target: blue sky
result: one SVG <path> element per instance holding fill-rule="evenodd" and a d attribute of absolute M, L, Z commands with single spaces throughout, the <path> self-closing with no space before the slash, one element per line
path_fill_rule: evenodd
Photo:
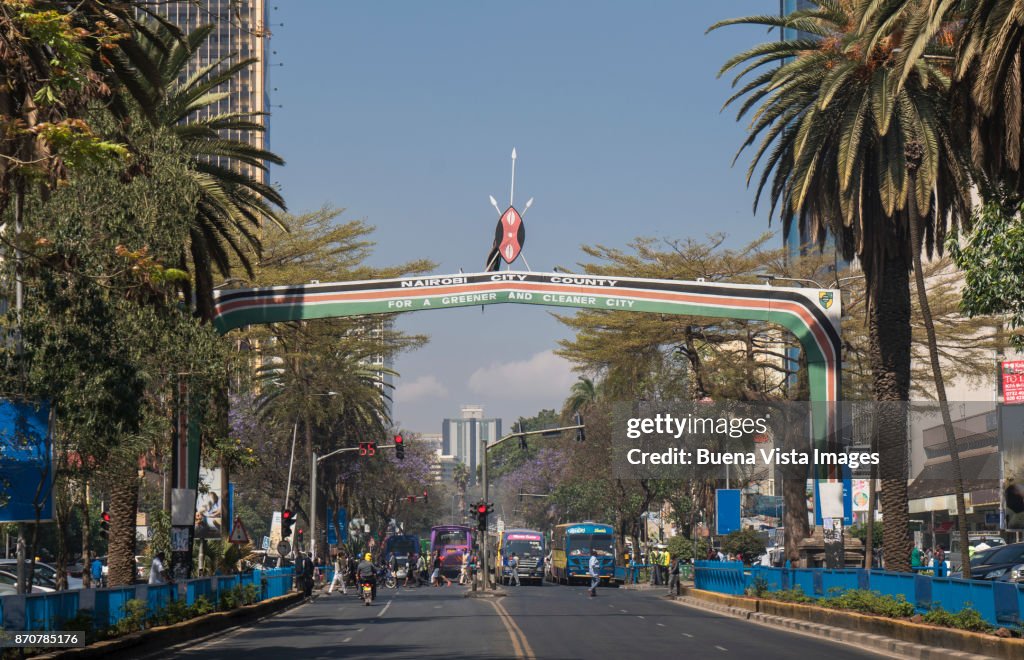
<path fill-rule="evenodd" d="M 685 1 L 681 0 L 561 0 L 502 2 L 471 0 L 279 0 L 271 11 L 271 75 L 271 146 L 288 164 L 271 172 L 295 214 L 329 205 L 346 209 L 343 219 L 363 219 L 376 226 L 376 265 L 428 257 L 438 263 L 437 273 L 482 271 L 497 217 L 487 198 L 493 194 L 503 207 L 508 201 L 512 147 L 517 148 L 516 207 L 536 198 L 525 218 L 527 236 L 524 253 L 534 271 L 576 264 L 582 243 L 622 246 L 637 236 L 680 238 L 724 231 L 736 245 L 768 229 L 766 214 L 753 215 L 744 179 L 747 159 L 729 165 L 745 134 L 732 111 L 719 112 L 731 86 L 715 74 L 727 57 L 773 36 L 758 28 L 736 27 L 705 35 L 704 30 L 718 19 L 778 12 L 778 0 Z M 550 353 L 567 333 L 544 307 L 505 305 L 411 314 L 400 317 L 400 328 L 432 336 L 428 347 L 399 358 L 395 416 L 405 430 L 440 433 L 441 418 L 457 416 L 462 403 L 484 404 L 487 414 L 508 420 L 561 404 L 575 378 L 568 364 Z"/>

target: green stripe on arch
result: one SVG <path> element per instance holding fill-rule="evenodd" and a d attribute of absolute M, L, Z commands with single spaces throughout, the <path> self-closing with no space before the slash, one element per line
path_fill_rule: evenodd
<path fill-rule="evenodd" d="M 836 407 L 841 391 L 839 367 L 839 295 L 833 295 L 834 308 L 818 307 L 818 291 L 776 287 L 601 276 L 569 276 L 561 274 L 505 272 L 470 274 L 217 291 L 214 324 L 221 333 L 247 325 L 321 318 L 385 314 L 505 303 L 765 321 L 787 328 L 800 342 L 808 363 L 816 445 L 823 448 L 830 432 L 836 428 Z"/>

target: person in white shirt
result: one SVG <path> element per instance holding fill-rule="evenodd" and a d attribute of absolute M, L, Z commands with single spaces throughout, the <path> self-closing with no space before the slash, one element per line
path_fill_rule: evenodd
<path fill-rule="evenodd" d="M 334 575 L 327 593 L 332 595 L 335 585 L 340 585 L 342 594 L 347 595 L 345 580 L 345 569 L 347 562 L 341 554 L 335 555 L 334 568 Z"/>
<path fill-rule="evenodd" d="M 589 560 L 588 569 L 589 576 L 591 576 L 590 597 L 596 597 L 596 590 L 599 583 L 600 583 L 599 570 L 600 563 L 595 550 L 591 549 L 591 556 Z"/>
<path fill-rule="evenodd" d="M 152 585 L 159 585 L 167 583 L 168 581 L 164 564 L 164 553 L 161 551 L 156 554 L 153 559 L 150 567 L 149 584 Z"/>

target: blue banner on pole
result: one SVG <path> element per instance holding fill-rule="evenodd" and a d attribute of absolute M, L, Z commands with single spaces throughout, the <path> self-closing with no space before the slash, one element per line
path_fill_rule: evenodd
<path fill-rule="evenodd" d="M 344 507 L 340 507 L 337 513 L 337 524 L 340 531 L 342 542 L 348 542 L 348 528 L 347 511 Z"/>
<path fill-rule="evenodd" d="M 326 535 L 327 545 L 335 545 L 338 543 L 338 539 L 336 531 L 336 521 L 334 515 L 336 512 L 329 507 L 327 507 L 326 512 L 327 526 Z"/>
<path fill-rule="evenodd" d="M 737 489 L 719 489 L 715 491 L 716 503 L 716 535 L 725 535 L 741 529 L 741 492 Z"/>
<path fill-rule="evenodd" d="M 0 522 L 22 522 L 49 521 L 53 519 L 52 503 L 53 471 L 52 442 L 49 427 L 50 407 L 48 403 L 18 403 L 0 399 L 0 497 Z M 73 460 L 84 461 L 89 457 L 76 456 Z"/>

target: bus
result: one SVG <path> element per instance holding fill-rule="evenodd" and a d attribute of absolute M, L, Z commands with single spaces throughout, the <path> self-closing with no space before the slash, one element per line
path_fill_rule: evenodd
<path fill-rule="evenodd" d="M 431 555 L 438 552 L 442 563 L 442 572 L 448 576 L 460 574 L 463 556 L 471 553 L 473 540 L 471 527 L 460 525 L 443 525 L 432 527 L 430 545 Z"/>
<path fill-rule="evenodd" d="M 395 555 L 396 565 L 400 566 L 412 563 L 412 556 L 420 551 L 420 541 L 417 535 L 391 535 L 386 538 L 383 544 L 383 553 L 381 559 L 386 561 L 392 553 Z"/>
<path fill-rule="evenodd" d="M 599 574 L 601 579 L 606 581 L 614 579 L 615 555 L 614 528 L 610 525 L 588 522 L 570 523 L 556 526 L 553 530 L 551 544 L 551 567 L 552 579 L 557 583 L 571 584 L 577 580 L 585 582 L 589 580 L 589 561 L 592 549 L 596 551 L 600 564 Z"/>
<path fill-rule="evenodd" d="M 544 581 L 546 546 L 542 532 L 526 529 L 506 529 L 499 535 L 495 564 L 495 574 L 499 582 L 511 584 L 511 573 L 507 563 L 511 554 L 515 553 L 519 562 L 518 573 L 521 581 L 532 580 L 543 586 Z"/>

